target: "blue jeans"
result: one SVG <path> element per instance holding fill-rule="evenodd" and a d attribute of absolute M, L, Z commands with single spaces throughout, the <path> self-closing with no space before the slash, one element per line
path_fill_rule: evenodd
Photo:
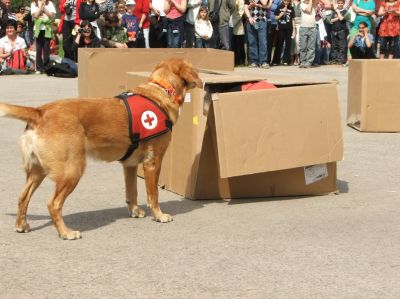
<path fill-rule="evenodd" d="M 168 48 L 181 48 L 181 41 L 182 39 L 181 32 L 183 32 L 183 18 L 180 17 L 176 19 L 167 19 L 167 40 Z"/>
<path fill-rule="evenodd" d="M 249 64 L 255 63 L 260 65 L 267 62 L 267 23 L 264 21 L 259 21 L 252 26 L 248 21 L 246 25 L 248 42 L 249 58 Z"/>
<path fill-rule="evenodd" d="M 197 38 L 196 36 L 195 43 L 195 48 L 211 48 L 210 41 L 211 40 L 205 40 L 201 38 Z"/>

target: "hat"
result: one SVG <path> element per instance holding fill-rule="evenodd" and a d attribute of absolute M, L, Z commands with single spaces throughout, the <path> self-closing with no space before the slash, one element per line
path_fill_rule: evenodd
<path fill-rule="evenodd" d="M 126 0 L 125 5 L 136 5 L 135 1 L 133 0 Z"/>

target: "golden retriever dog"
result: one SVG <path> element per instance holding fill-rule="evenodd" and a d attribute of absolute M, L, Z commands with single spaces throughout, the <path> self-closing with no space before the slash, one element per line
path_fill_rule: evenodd
<path fill-rule="evenodd" d="M 54 224 L 61 238 L 71 240 L 81 238 L 81 232 L 68 229 L 63 220 L 62 209 L 67 196 L 73 192 L 85 170 L 87 156 L 108 162 L 121 160 L 132 143 L 129 131 L 128 113 L 123 101 L 115 97 L 98 99 L 66 99 L 52 102 L 36 108 L 0 103 L 0 115 L 27 122 L 27 127 L 21 138 L 21 149 L 26 178 L 26 183 L 19 197 L 15 228 L 16 232 L 29 232 L 30 228 L 26 218 L 27 210 L 30 198 L 46 176 L 55 182 L 55 191 L 48 203 L 48 209 Z M 162 160 L 171 139 L 171 131 L 151 139 L 140 141 L 138 148 L 127 158 L 122 163 L 124 171 L 127 203 L 131 217 L 145 217 L 145 212 L 137 205 L 137 165 L 143 163 L 148 206 L 157 222 L 171 222 L 173 217 L 162 212 L 158 202 L 158 182 Z M 176 123 L 181 105 L 188 90 L 195 87 L 203 87 L 196 68 L 182 59 L 172 58 L 159 63 L 149 77 L 149 81 L 134 88 L 132 92 L 150 99 L 161 108 L 172 124 Z"/>

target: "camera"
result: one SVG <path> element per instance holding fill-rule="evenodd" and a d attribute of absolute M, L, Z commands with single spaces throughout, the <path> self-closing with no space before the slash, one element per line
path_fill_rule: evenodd
<path fill-rule="evenodd" d="M 70 2 L 69 1 L 67 2 L 66 3 L 65 11 L 66 15 L 71 15 L 72 13 L 72 6 Z"/>
<path fill-rule="evenodd" d="M 84 30 L 82 29 L 84 28 L 78 28 L 77 32 L 80 34 L 82 34 Z"/>

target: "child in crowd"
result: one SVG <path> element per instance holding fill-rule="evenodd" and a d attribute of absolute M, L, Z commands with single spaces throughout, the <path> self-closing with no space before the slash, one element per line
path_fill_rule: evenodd
<path fill-rule="evenodd" d="M 134 0 L 127 0 L 125 5 L 126 9 L 126 13 L 122 16 L 122 27 L 126 28 L 127 32 L 128 40 L 127 44 L 128 48 L 134 48 L 136 47 L 136 43 L 139 30 L 139 22 L 137 18 L 133 13 L 136 4 Z"/>
<path fill-rule="evenodd" d="M 105 14 L 105 23 L 104 32 L 101 33 L 102 39 L 102 43 L 105 47 L 110 48 L 127 48 L 127 44 L 128 40 L 126 32 L 126 29 L 120 26 L 120 21 L 116 12 L 110 12 Z"/>
<path fill-rule="evenodd" d="M 295 30 L 294 37 L 291 42 L 291 52 L 293 64 L 295 66 L 299 65 L 299 32 L 301 20 L 301 10 L 300 6 L 301 2 L 300 0 L 292 0 L 292 6 L 294 10 L 295 16 L 295 20 L 294 18 L 295 23 L 294 32 Z"/>
<path fill-rule="evenodd" d="M 378 16 L 382 16 L 382 20 L 380 24 L 379 31 L 378 33 L 382 40 L 381 42 L 380 55 L 380 59 L 386 58 L 393 59 L 396 49 L 398 45 L 398 41 L 400 34 L 400 0 L 397 1 L 393 0 L 387 0 L 386 2 L 382 2 L 378 12 Z"/>
<path fill-rule="evenodd" d="M 121 0 L 116 3 L 116 8 L 118 15 L 118 16 L 121 20 L 123 16 L 126 12 L 126 5 L 127 5 L 129 4 L 125 3 L 125 0 Z M 126 2 L 130 2 L 132 1 L 128 1 Z M 134 3 L 133 5 L 135 5 Z"/>
<path fill-rule="evenodd" d="M 344 0 L 337 0 L 337 2 L 332 13 L 332 19 L 331 17 L 332 27 L 331 35 L 332 45 L 331 56 L 331 60 L 330 64 L 345 64 L 347 60 L 346 56 L 347 48 L 347 36 L 348 34 L 346 21 L 344 17 L 348 11 L 344 7 Z"/>
<path fill-rule="evenodd" d="M 212 36 L 213 30 L 213 28 L 208 16 L 208 10 L 207 6 L 201 6 L 197 17 L 195 21 L 195 47 L 198 48 L 209 48 L 210 46 L 210 40 Z"/>
<path fill-rule="evenodd" d="M 294 20 L 295 16 L 294 9 L 291 4 L 289 0 L 283 0 L 282 2 L 275 11 L 275 17 L 277 21 L 278 27 L 278 42 L 280 46 L 276 48 L 282 52 L 283 49 L 283 58 L 282 53 L 278 53 L 278 57 L 282 57 L 283 65 L 288 66 L 291 62 L 290 52 L 291 48 L 291 41 L 295 36 L 295 27 Z"/>

